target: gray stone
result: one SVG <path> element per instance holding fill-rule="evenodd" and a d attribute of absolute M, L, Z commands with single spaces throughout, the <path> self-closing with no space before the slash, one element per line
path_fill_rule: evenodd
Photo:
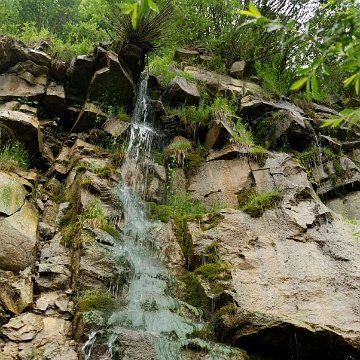
<path fill-rule="evenodd" d="M 51 82 L 48 86 L 44 98 L 41 100 L 47 113 L 54 114 L 61 116 L 65 113 L 66 109 L 66 103 L 64 86 L 62 84 L 58 84 Z"/>
<path fill-rule="evenodd" d="M 198 105 L 200 98 L 200 94 L 197 88 L 196 83 L 186 79 L 186 78 L 180 76 L 176 76 L 162 96 L 163 101 L 168 103 L 173 106 L 182 104 L 186 103 L 189 105 Z"/>
<path fill-rule="evenodd" d="M 201 55 L 200 54 L 198 51 L 183 49 L 179 48 L 175 48 L 173 51 L 173 59 L 177 61 L 185 61 L 190 59 L 197 58 Z"/>
<path fill-rule="evenodd" d="M 230 69 L 230 75 L 236 78 L 242 78 L 245 70 L 246 62 L 244 61 L 239 61 L 234 63 L 233 63 Z"/>
<path fill-rule="evenodd" d="M 32 275 L 29 268 L 15 276 L 11 271 L 0 271 L 0 302 L 5 308 L 7 310 L 17 315 L 21 313 L 26 309 L 32 307 L 33 303 L 33 288 Z"/>
<path fill-rule="evenodd" d="M 105 53 L 105 60 L 106 64 L 103 68 L 96 70 L 91 80 L 88 91 L 89 99 L 95 101 L 107 94 L 106 103 L 109 105 L 122 105 L 127 106 L 132 103 L 135 91 L 135 85 L 131 78 L 121 65 L 115 53 L 111 51 Z"/>
<path fill-rule="evenodd" d="M 38 237 L 37 231 L 38 225 L 38 213 L 34 206 L 26 200 L 24 204 L 19 211 L 10 216 L 5 218 L 0 224 L 0 239 L 2 251 L 0 253 L 0 269 L 17 272 L 24 269 L 29 266 L 34 266 L 35 254 Z"/>
<path fill-rule="evenodd" d="M 25 188 L 22 180 L 18 176 L 11 174 L 11 175 L 0 171 L 0 215 L 4 215 L 9 216 L 13 214 L 19 210 L 24 205 L 26 196 L 28 195 L 28 191 Z"/>
<path fill-rule="evenodd" d="M 12 74 L 0 74 L 0 98 L 7 99 L 11 98 L 26 97 L 31 100 L 39 100 L 44 93 L 45 89 L 42 78 L 40 76 L 40 84 L 31 74 L 31 82 L 29 82 L 29 76 L 24 79 L 16 75 Z M 34 84 L 31 83 L 34 82 Z"/>
<path fill-rule="evenodd" d="M 39 121 L 34 117 L 19 111 L 4 110 L 0 108 L 0 127 L 4 127 L 10 133 L 14 140 L 16 140 L 24 145 L 25 148 L 29 151 L 31 155 L 42 151 L 42 138 Z"/>

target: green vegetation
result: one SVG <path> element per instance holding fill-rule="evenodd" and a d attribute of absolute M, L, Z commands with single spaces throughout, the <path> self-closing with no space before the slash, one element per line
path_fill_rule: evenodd
<path fill-rule="evenodd" d="M 27 152 L 24 148 L 23 145 L 18 142 L 13 142 L 8 141 L 4 145 L 0 144 L 0 169 L 6 171 L 13 171 L 19 169 L 27 170 L 29 167 L 29 157 Z"/>
<path fill-rule="evenodd" d="M 108 315 L 112 315 L 110 314 L 119 307 L 118 301 L 112 297 L 108 292 L 101 292 L 92 290 L 94 291 L 88 291 L 80 293 L 76 305 L 76 311 L 81 313 L 95 310 L 100 311 Z"/>
<path fill-rule="evenodd" d="M 242 199 L 242 203 L 239 204 L 239 209 L 243 211 L 253 217 L 260 217 L 265 211 L 276 207 L 281 199 L 281 193 L 277 190 L 267 192 L 263 192 L 256 194 L 250 194 L 249 196 Z"/>

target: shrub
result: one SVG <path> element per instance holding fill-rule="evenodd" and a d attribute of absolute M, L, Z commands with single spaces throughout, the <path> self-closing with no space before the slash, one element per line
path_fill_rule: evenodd
<path fill-rule="evenodd" d="M 281 199 L 281 194 L 277 189 L 272 191 L 249 195 L 248 199 L 244 199 L 244 204 L 240 205 L 240 210 L 241 210 L 253 217 L 259 217 L 267 210 L 274 208 L 278 204 Z"/>

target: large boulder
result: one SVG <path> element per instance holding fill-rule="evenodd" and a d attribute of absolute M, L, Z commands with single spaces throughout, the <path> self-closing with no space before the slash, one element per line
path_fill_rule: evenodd
<path fill-rule="evenodd" d="M 360 269 L 359 263 L 360 249 L 353 236 L 354 226 L 333 216 L 327 207 L 312 199 L 297 200 L 291 199 L 283 201 L 280 207 L 266 212 L 259 218 L 253 218 L 238 210 L 227 209 L 220 211 L 217 226 L 201 229 L 197 221 L 187 225 L 192 241 L 193 257 L 204 258 L 210 245 L 216 244 L 218 256 L 224 261 L 231 265 L 232 281 L 227 290 L 239 308 L 235 313 L 222 316 L 222 325 L 218 329 L 221 341 L 229 342 L 246 350 L 272 356 L 277 359 L 290 359 L 294 351 L 294 341 L 304 345 L 296 349 L 302 358 L 328 359 L 324 354 L 332 353 L 331 360 L 345 354 L 350 355 L 356 354 L 360 339 L 360 324 L 357 311 Z"/>
<path fill-rule="evenodd" d="M 24 271 L 17 274 L 19 275 L 15 275 L 10 271 L 0 271 L 0 302 L 5 308 L 7 310 L 14 314 L 18 315 L 28 308 L 31 308 L 33 304 L 33 288 L 32 275 L 29 268 Z"/>
<path fill-rule="evenodd" d="M 11 74 L 0 74 L 0 99 L 10 99 L 22 97 L 25 97 L 31 100 L 39 100 L 44 93 L 45 89 L 46 78 L 41 76 L 38 78 L 34 77 L 30 72 L 25 72 L 19 75 Z"/>
<path fill-rule="evenodd" d="M 168 103 L 173 106 L 180 105 L 185 103 L 188 105 L 198 105 L 200 98 L 200 94 L 197 88 L 196 83 L 185 78 L 180 76 L 176 76 L 170 84 L 162 96 L 163 101 Z"/>
<path fill-rule="evenodd" d="M 275 149 L 284 145 L 284 143 L 292 149 L 299 151 L 309 148 L 315 145 L 316 139 L 316 134 L 309 121 L 297 111 L 293 110 L 280 110 L 268 116 L 263 117 L 256 126 L 254 133 L 256 138 L 259 143 L 269 149 Z"/>
<path fill-rule="evenodd" d="M 37 229 L 38 227 L 38 213 L 36 209 L 29 201 L 24 199 L 24 202 L 20 209 L 7 217 L 3 218 L 0 224 L 0 240 L 2 250 L 0 254 L 0 269 L 17 272 L 26 268 L 34 265 L 36 248 L 38 237 Z"/>
<path fill-rule="evenodd" d="M 12 139 L 17 141 L 23 144 L 26 150 L 32 155 L 42 151 L 42 134 L 41 134 L 39 121 L 34 116 L 26 114 L 22 112 L 0 108 L 0 128 L 2 127 L 11 135 Z"/>
<path fill-rule="evenodd" d="M 114 52 L 109 51 L 105 53 L 105 59 L 101 60 L 105 63 L 103 67 L 95 71 L 88 88 L 89 100 L 96 100 L 103 98 L 107 105 L 121 105 L 128 106 L 132 103 L 135 92 L 135 85 L 132 79 L 122 66 Z"/>
<path fill-rule="evenodd" d="M 188 191 L 192 198 L 206 203 L 210 205 L 214 203 L 220 203 L 225 207 L 227 206 L 235 208 L 239 206 L 237 195 L 242 191 L 250 186 L 252 181 L 251 176 L 251 170 L 247 158 L 239 158 L 232 160 L 216 160 L 203 163 L 198 169 L 196 173 L 189 181 Z"/>
<path fill-rule="evenodd" d="M 238 61 L 233 63 L 230 69 L 230 75 L 236 78 L 240 78 L 243 77 L 245 69 L 246 63 L 245 61 Z"/>

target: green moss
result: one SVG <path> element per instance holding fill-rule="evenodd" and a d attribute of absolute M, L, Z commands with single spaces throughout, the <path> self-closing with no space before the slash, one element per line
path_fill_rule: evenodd
<path fill-rule="evenodd" d="M 94 168 L 94 173 L 96 173 L 100 178 L 105 179 L 109 179 L 113 173 L 114 171 L 114 170 L 111 166 L 107 165 L 105 165 L 105 166 L 97 168 Z"/>
<path fill-rule="evenodd" d="M 260 217 L 265 211 L 276 207 L 281 199 L 281 195 L 279 191 L 275 190 L 269 192 L 258 193 L 257 195 L 248 196 L 249 197 L 244 205 L 240 206 L 240 210 L 241 210 L 253 217 Z"/>
<path fill-rule="evenodd" d="M 337 158 L 333 160 L 333 165 L 336 175 L 337 175 L 341 177 L 346 174 L 346 170 L 344 170 L 342 166 L 339 158 Z"/>
<path fill-rule="evenodd" d="M 111 296 L 108 292 L 91 291 L 87 291 L 80 294 L 79 298 L 76 304 L 76 312 L 81 313 L 93 311 L 98 311 L 102 312 L 106 316 L 110 316 L 112 312 L 118 309 L 119 305 L 118 301 Z"/>
<path fill-rule="evenodd" d="M 187 292 L 185 301 L 196 308 L 202 308 L 207 314 L 210 310 L 207 297 L 204 290 L 195 274 L 192 272 L 180 277 L 179 280 L 185 283 Z"/>
<path fill-rule="evenodd" d="M 156 203 L 152 202 L 148 202 L 144 205 L 146 205 L 146 209 L 147 217 L 151 220 L 159 220 L 163 222 L 168 222 L 172 216 L 173 211 L 171 207 L 167 205 L 157 205 Z"/>
<path fill-rule="evenodd" d="M 267 149 L 271 148 L 274 144 L 276 141 L 275 131 L 275 127 L 273 124 L 278 114 L 277 112 L 273 113 L 270 113 L 270 116 L 264 117 L 256 128 L 255 135 L 255 141 L 259 144 Z"/>

